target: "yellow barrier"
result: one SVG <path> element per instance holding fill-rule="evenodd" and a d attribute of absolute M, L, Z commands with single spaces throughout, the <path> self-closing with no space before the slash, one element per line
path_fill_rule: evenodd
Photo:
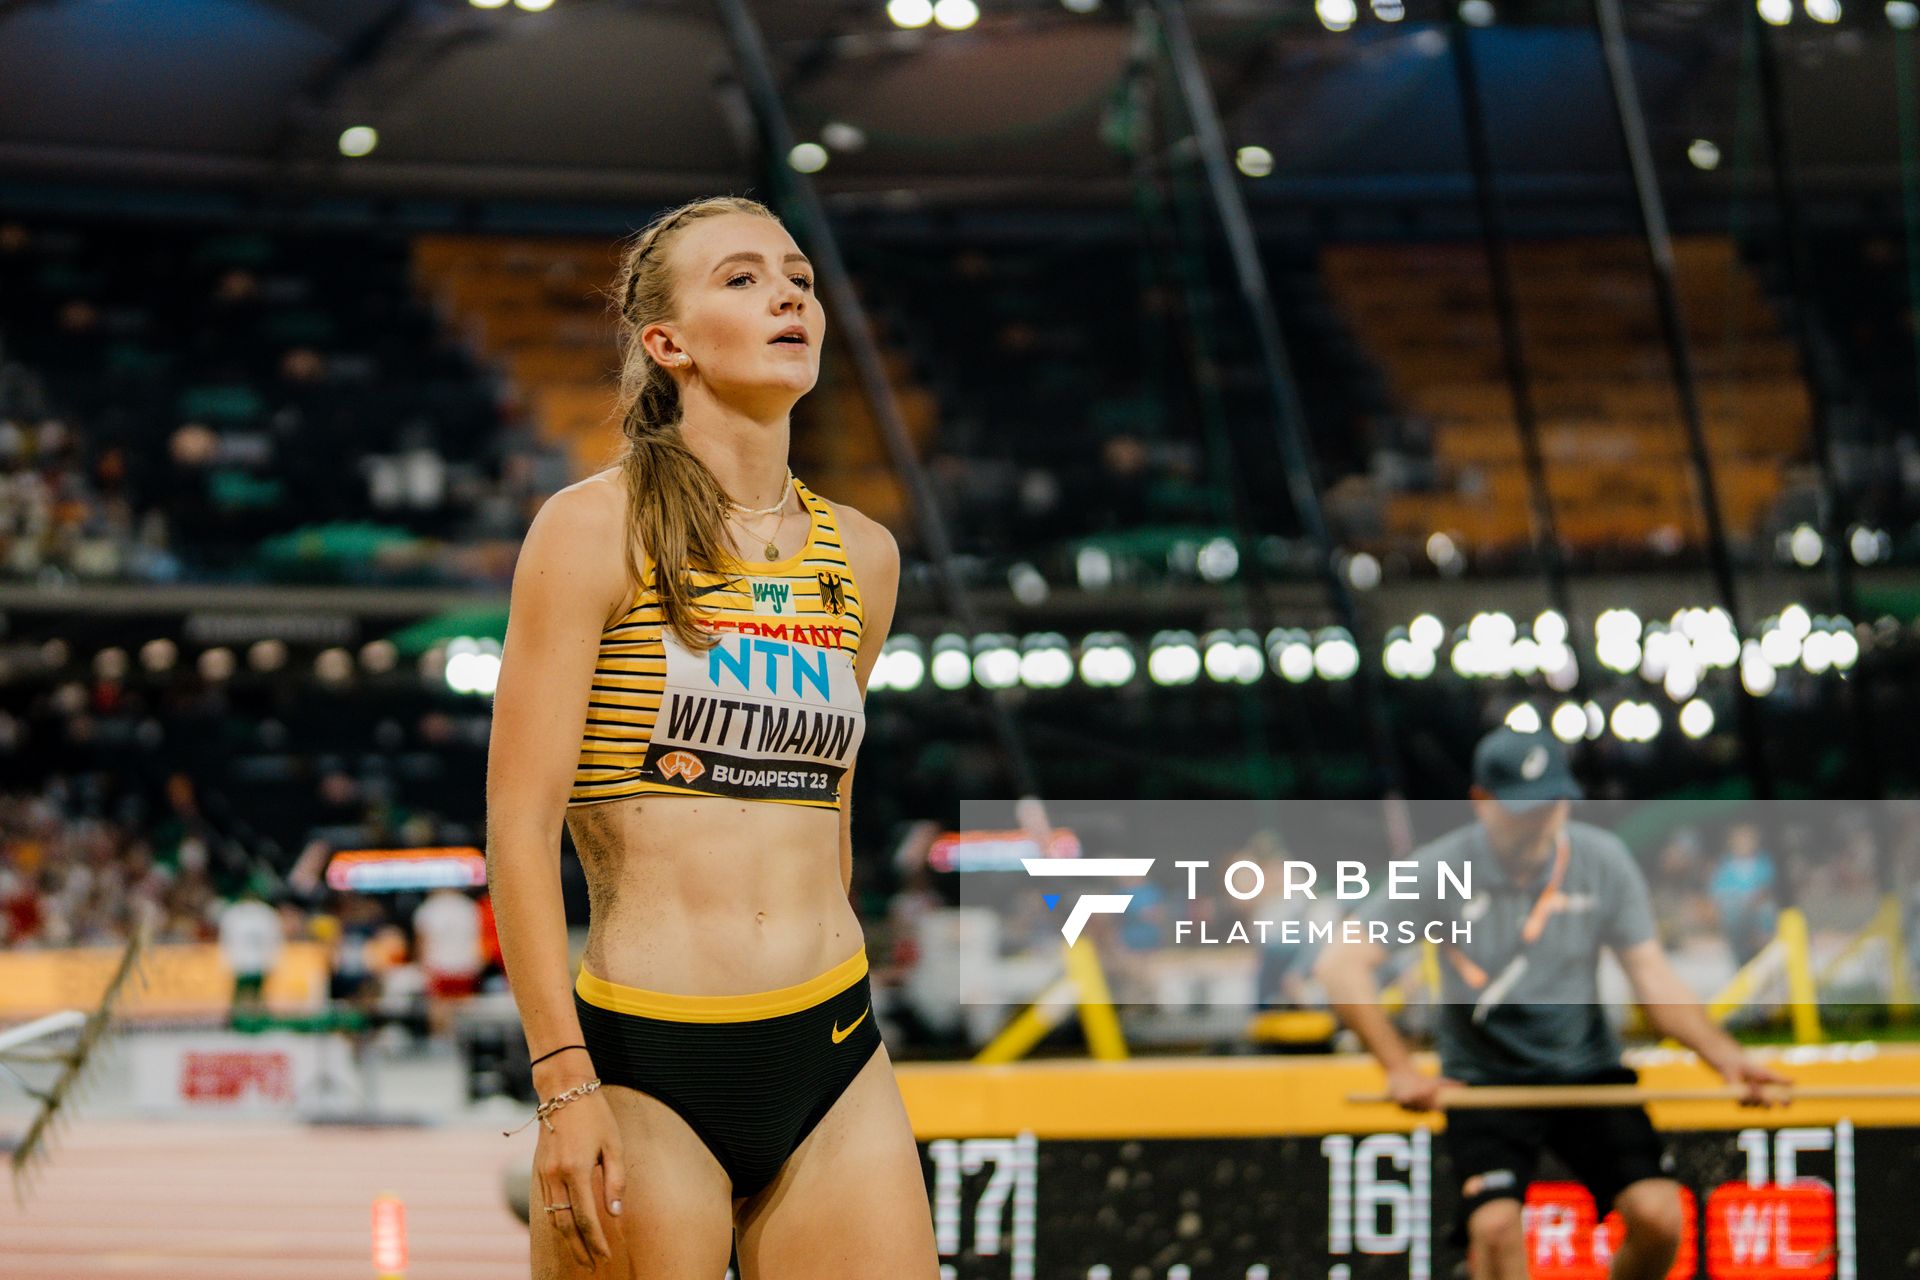
<path fill-rule="evenodd" d="M 0 1020 L 27 1019 L 66 1009 L 90 1009 L 98 1004 L 123 951 L 120 947 L 22 950 L 0 954 Z M 216 944 L 149 946 L 142 959 L 141 974 L 130 986 L 120 1006 L 120 1016 L 128 1018 L 161 1018 L 223 1015 L 230 1006 L 234 979 Z M 306 942 L 285 945 L 264 986 L 264 996 L 271 1009 L 290 1012 L 320 1008 L 326 999 L 328 967 L 325 948 L 316 943 Z"/>
<path fill-rule="evenodd" d="M 1410 1130 L 1417 1124 L 1444 1126 L 1437 1112 L 1415 1116 L 1390 1105 L 1351 1103 L 1348 1094 L 1379 1091 L 1383 1080 L 1378 1066 L 1362 1055 L 1311 1058 L 1137 1058 L 1122 1062 L 1044 1061 L 997 1065 L 900 1063 L 896 1071 L 916 1133 L 922 1139 L 1030 1132 L 1044 1139 L 1294 1136 Z M 1661 1102 L 1649 1108 L 1661 1128 L 1707 1129 L 1773 1125 L 1822 1125 L 1846 1119 L 1859 1126 L 1920 1125 L 1920 1101 L 1807 1099 L 1786 1108 L 1746 1109 L 1724 1101 Z M 1905 1086 L 1920 1078 L 1920 1047 L 1855 1044 L 1784 1050 L 1773 1059 L 1781 1072 L 1801 1085 L 1820 1087 Z M 1644 1085 L 1661 1091 L 1718 1085 L 1720 1078 L 1690 1055 L 1655 1051 L 1635 1059 Z"/>

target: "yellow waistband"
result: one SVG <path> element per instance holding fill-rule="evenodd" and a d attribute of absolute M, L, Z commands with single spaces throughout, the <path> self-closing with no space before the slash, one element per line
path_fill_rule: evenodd
<path fill-rule="evenodd" d="M 819 1004 L 860 980 L 869 970 L 864 948 L 828 970 L 799 984 L 758 993 L 709 996 L 670 994 L 613 983 L 589 972 L 583 964 L 576 982 L 576 992 L 589 1004 L 614 1012 L 683 1022 L 716 1023 L 744 1021 L 790 1014 Z"/>

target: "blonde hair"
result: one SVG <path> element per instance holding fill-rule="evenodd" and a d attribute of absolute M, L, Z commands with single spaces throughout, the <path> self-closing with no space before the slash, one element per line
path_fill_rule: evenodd
<path fill-rule="evenodd" d="M 671 242 L 692 222 L 728 214 L 745 214 L 780 221 L 766 205 L 739 196 L 695 200 L 661 215 L 636 235 L 624 254 L 616 281 L 621 362 L 618 408 L 625 442 L 619 457 L 628 506 L 625 558 L 630 589 L 643 585 L 638 546 L 647 547 L 655 565 L 653 587 L 661 607 L 663 624 L 687 647 L 703 652 L 717 640 L 697 626 L 698 611 L 684 567 L 721 571 L 738 562 L 725 533 L 723 511 L 728 497 L 707 466 L 687 447 L 681 432 L 682 409 L 676 384 L 642 347 L 641 334 L 647 326 L 672 319 L 676 311 L 669 260 Z"/>

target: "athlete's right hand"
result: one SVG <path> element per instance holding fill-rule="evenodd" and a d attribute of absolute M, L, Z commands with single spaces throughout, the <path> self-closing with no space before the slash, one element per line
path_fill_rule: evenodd
<path fill-rule="evenodd" d="M 609 1102 L 596 1091 L 568 1103 L 549 1115 L 552 1131 L 541 1124 L 534 1157 L 534 1193 L 530 1213 L 548 1217 L 579 1263 L 591 1269 L 613 1256 L 601 1214 L 602 1207 L 615 1218 L 622 1212 L 625 1172 L 618 1127 Z M 597 1166 L 603 1176 L 604 1201 L 595 1193 L 594 1175 Z M 571 1205 L 548 1214 L 546 1205 Z"/>
<path fill-rule="evenodd" d="M 1387 1091 L 1393 1102 L 1408 1111 L 1428 1111 L 1438 1108 L 1440 1094 L 1448 1089 L 1458 1087 L 1458 1082 L 1442 1076 L 1430 1075 L 1411 1067 L 1387 1072 Z"/>

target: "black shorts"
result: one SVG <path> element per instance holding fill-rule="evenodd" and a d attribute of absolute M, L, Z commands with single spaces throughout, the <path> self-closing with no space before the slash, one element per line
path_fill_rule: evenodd
<path fill-rule="evenodd" d="M 731 1180 L 735 1197 L 760 1191 L 819 1122 L 882 1043 L 871 1013 L 867 958 L 864 950 L 805 983 L 762 993 L 722 996 L 671 995 L 607 982 L 582 968 L 574 991 L 584 1041 L 602 1083 L 630 1088 L 657 1098 L 679 1114 L 714 1155 Z"/>
<path fill-rule="evenodd" d="M 1624 1107 L 1505 1110 L 1459 1110 L 1448 1114 L 1445 1140 L 1454 1175 L 1461 1188 L 1461 1205 L 1453 1236 L 1455 1244 L 1465 1244 L 1467 1219 L 1482 1205 L 1501 1199 L 1524 1201 L 1542 1151 L 1551 1151 L 1593 1195 L 1599 1217 L 1607 1215 L 1617 1194 L 1636 1181 L 1670 1176 L 1671 1161 L 1643 1106 Z M 1637 1084 L 1637 1073 L 1624 1067 L 1595 1077 L 1555 1082 L 1565 1084 Z"/>

